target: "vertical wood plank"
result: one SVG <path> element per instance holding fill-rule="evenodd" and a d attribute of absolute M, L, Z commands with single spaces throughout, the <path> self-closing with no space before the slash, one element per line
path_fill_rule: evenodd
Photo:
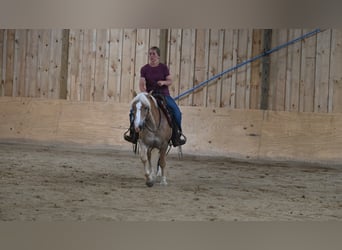
<path fill-rule="evenodd" d="M 300 76 L 301 68 L 300 70 L 301 62 L 301 42 L 296 43 L 289 46 L 287 51 L 288 55 L 287 65 L 286 80 L 286 85 L 285 108 L 286 111 L 292 111 L 299 112 L 299 98 L 300 80 Z M 289 29 L 289 35 L 288 40 L 292 40 L 302 35 L 302 31 L 299 29 Z"/>
<path fill-rule="evenodd" d="M 148 63 L 148 55 L 150 36 L 150 30 L 148 29 L 138 29 L 137 32 L 136 53 L 135 64 L 134 85 L 134 89 L 138 94 L 140 91 L 139 87 L 140 71 L 141 67 Z"/>
<path fill-rule="evenodd" d="M 233 65 L 236 66 L 238 62 L 238 57 L 239 39 L 239 31 L 240 30 L 237 29 L 233 30 L 233 56 L 232 61 L 233 59 Z M 236 100 L 237 82 L 237 71 L 235 70 L 232 75 L 231 94 L 231 108 L 236 108 Z"/>
<path fill-rule="evenodd" d="M 107 28 L 106 32 L 105 51 L 106 49 L 105 56 L 105 60 L 104 64 L 105 70 L 105 78 L 104 95 L 104 101 L 106 101 L 111 98 L 111 93 L 108 93 L 108 87 L 109 69 L 110 69 L 109 65 L 110 49 L 109 50 L 110 42 L 110 32 Z"/>
<path fill-rule="evenodd" d="M 134 75 L 135 69 L 134 65 L 135 53 L 135 45 L 136 33 L 136 29 L 124 29 L 123 46 L 122 67 L 121 90 L 121 95 L 120 100 L 125 103 L 129 103 L 132 98 L 131 94 L 134 88 Z"/>
<path fill-rule="evenodd" d="M 218 60 L 219 56 L 219 30 L 217 29 L 211 29 L 210 32 L 209 59 L 209 67 L 208 71 L 209 73 L 208 77 L 209 79 L 213 77 L 215 75 L 219 73 L 219 64 Z M 216 105 L 217 92 L 218 84 L 219 79 L 214 79 L 216 80 L 212 80 L 208 83 L 207 92 L 207 106 L 210 107 L 215 107 Z"/>
<path fill-rule="evenodd" d="M 20 66 L 19 55 L 19 34 L 19 30 L 15 30 L 14 46 L 13 59 L 13 85 L 12 96 L 18 96 L 19 88 L 19 79 L 18 81 L 19 75 L 19 71 L 18 73 Z"/>
<path fill-rule="evenodd" d="M 5 96 L 5 88 L 6 76 L 6 72 L 7 54 L 7 30 L 4 30 L 3 35 L 3 40 L 2 55 L 1 59 L 2 61 L 2 65 L 1 72 L 2 76 L 1 81 L 1 90 L 2 96 Z"/>
<path fill-rule="evenodd" d="M 331 86 L 331 91 L 329 91 L 329 100 L 331 103 L 331 110 L 328 112 L 335 112 L 342 113 L 342 72 L 341 68 L 342 64 L 342 30 L 332 29 L 332 40 L 331 55 L 331 59 L 330 66 L 331 64 L 330 81 L 329 86 Z"/>
<path fill-rule="evenodd" d="M 14 32 L 14 36 L 13 47 L 14 45 L 13 54 L 13 76 L 12 89 L 12 96 L 14 97 L 18 96 L 19 88 L 19 82 L 18 80 L 19 76 L 19 72 L 18 72 L 20 67 L 19 56 L 19 34 L 18 30 L 15 30 Z"/>
<path fill-rule="evenodd" d="M 95 76 L 95 72 L 96 50 L 96 30 L 92 29 L 83 29 L 82 49 L 81 54 L 82 52 L 81 77 L 81 82 L 80 99 L 84 101 L 94 101 L 94 96 Z"/>
<path fill-rule="evenodd" d="M 41 48 L 41 44 L 42 34 L 43 30 L 37 30 L 38 34 L 37 43 L 38 48 L 37 49 L 37 79 L 35 93 L 35 97 L 41 97 L 41 70 L 40 66 L 41 64 L 40 60 L 41 60 L 40 56 L 41 52 L 40 53 Z"/>
<path fill-rule="evenodd" d="M 160 41 L 160 29 L 150 29 L 150 43 L 148 47 L 151 48 L 149 47 L 155 46 L 159 47 Z"/>
<path fill-rule="evenodd" d="M 315 88 L 314 111 L 316 112 L 328 112 L 328 108 L 329 86 L 329 80 L 330 58 L 330 49 L 331 33 L 330 29 L 323 32 L 317 34 L 317 52 L 315 82 Z"/>
<path fill-rule="evenodd" d="M 120 101 L 121 84 L 122 62 L 123 37 L 123 29 L 112 29 L 110 33 L 110 64 L 108 80 L 108 90 L 109 96 L 111 92 L 113 93 L 111 98 L 109 99 L 119 103 Z"/>
<path fill-rule="evenodd" d="M 60 88 L 61 68 L 61 64 L 62 56 L 61 58 L 62 51 L 62 47 L 63 31 L 59 29 L 60 30 L 54 29 L 56 30 L 51 30 L 50 53 L 50 63 L 49 61 L 50 67 L 49 73 L 48 88 L 48 98 L 57 99 L 59 98 L 60 94 Z"/>
<path fill-rule="evenodd" d="M 109 38 L 108 39 L 108 34 L 107 30 L 103 29 L 99 29 L 95 32 L 97 33 L 96 40 L 96 53 L 95 76 L 95 84 L 94 101 L 105 101 L 106 99 L 107 93 L 107 82 L 108 76 L 107 78 L 108 66 L 108 50 L 107 46 Z"/>
<path fill-rule="evenodd" d="M 81 38 L 83 31 L 79 29 L 72 29 L 70 30 L 69 41 L 69 46 L 68 67 L 69 65 L 68 74 L 68 84 L 67 99 L 69 100 L 73 100 L 75 101 L 80 100 L 80 89 L 81 73 L 82 73 L 80 68 L 79 68 L 81 60 Z"/>
<path fill-rule="evenodd" d="M 91 100 L 94 101 L 95 101 L 95 90 L 96 92 L 95 83 L 96 65 L 96 61 L 97 45 L 96 40 L 97 42 L 97 29 L 94 29 L 92 33 L 93 38 L 91 39 L 92 43 L 93 59 L 93 72 L 90 89 L 91 91 Z"/>
<path fill-rule="evenodd" d="M 260 109 L 264 110 L 268 110 L 269 109 L 270 93 L 270 69 L 271 65 L 270 60 L 270 55 L 267 55 L 262 57 L 261 62 L 261 92 Z M 262 33 L 262 50 L 264 51 L 268 51 L 271 49 L 272 43 L 272 33 L 273 33 L 272 29 L 264 29 Z"/>
<path fill-rule="evenodd" d="M 221 73 L 223 70 L 223 60 L 224 54 L 223 56 L 224 50 L 224 44 L 225 34 L 225 30 L 221 29 L 219 30 L 218 45 L 218 66 L 217 64 L 218 72 L 216 73 Z M 222 107 L 222 94 L 223 76 L 219 77 L 217 82 L 216 97 L 216 102 L 215 106 L 218 107 Z"/>
<path fill-rule="evenodd" d="M 208 29 L 197 29 L 196 31 L 196 35 L 195 58 L 195 63 L 194 82 L 194 86 L 196 86 L 206 80 L 207 80 L 208 74 L 207 67 L 208 69 L 208 62 L 209 40 L 209 33 Z M 196 106 L 205 106 L 205 92 L 203 87 L 195 91 L 193 95 L 193 105 Z"/>
<path fill-rule="evenodd" d="M 28 31 L 23 29 L 21 30 L 17 30 L 16 33 L 16 63 L 17 67 L 15 71 L 16 73 L 15 79 L 17 88 L 16 91 L 15 95 L 18 96 L 26 96 L 25 90 L 26 88 L 25 83 L 26 63 L 26 56 L 28 43 L 27 42 L 27 35 Z"/>
<path fill-rule="evenodd" d="M 182 41 L 181 58 L 180 84 L 180 90 L 179 88 L 180 93 L 181 93 L 188 90 L 193 87 L 194 65 L 193 61 L 195 44 L 195 34 L 194 29 L 183 29 Z M 192 101 L 192 98 L 193 94 L 191 94 L 184 98 L 179 101 L 179 105 L 191 105 Z"/>
<path fill-rule="evenodd" d="M 0 29 L 0 97 L 4 95 L 4 75 L 3 73 L 4 69 L 3 64 L 4 66 L 4 49 L 5 45 L 4 36 L 5 31 L 4 29 Z"/>
<path fill-rule="evenodd" d="M 249 109 L 250 107 L 251 89 L 251 81 L 252 67 L 251 63 L 250 63 L 246 65 L 246 79 L 245 102 L 245 109 Z M 252 29 L 248 29 L 247 32 L 248 32 L 247 45 L 247 58 L 244 60 L 250 59 L 252 56 L 253 38 L 253 31 Z"/>
<path fill-rule="evenodd" d="M 47 98 L 49 89 L 48 91 L 49 80 L 50 62 L 51 40 L 51 30 L 41 30 L 39 31 L 38 52 L 38 81 L 37 96 L 39 96 L 43 98 Z"/>
<path fill-rule="evenodd" d="M 196 31 L 195 29 L 191 29 L 191 43 L 190 62 L 190 69 L 189 76 L 188 89 L 193 88 L 194 86 L 194 77 L 195 71 L 194 73 L 195 67 L 195 53 L 196 35 Z M 189 97 L 188 103 L 186 105 L 192 106 L 193 104 L 193 92 L 192 92 Z"/>
<path fill-rule="evenodd" d="M 208 29 L 206 31 L 205 43 L 206 47 L 205 54 L 205 75 L 206 79 L 204 80 L 209 80 L 210 69 L 209 64 L 210 46 L 210 36 L 211 31 L 212 30 Z M 209 82 L 202 87 L 203 91 L 203 106 L 208 107 L 208 84 L 210 84 Z"/>
<path fill-rule="evenodd" d="M 182 30 L 180 29 L 170 29 L 169 32 L 169 41 L 168 60 L 168 64 L 173 81 L 173 84 L 169 87 L 170 93 L 170 95 L 174 97 L 178 95 L 179 95 L 180 81 L 180 64 L 181 52 L 182 34 Z"/>
<path fill-rule="evenodd" d="M 84 55 L 83 51 L 84 43 L 84 29 L 80 29 L 79 31 L 78 29 L 78 36 L 77 49 L 79 50 L 77 59 L 75 62 L 78 73 L 78 77 L 76 82 L 75 83 L 76 97 L 78 101 L 82 101 L 83 99 L 83 91 L 84 87 L 83 82 L 84 78 L 83 65 L 83 59 Z"/>
<path fill-rule="evenodd" d="M 254 109 L 260 109 L 261 89 L 261 69 L 262 63 L 261 65 L 261 60 L 257 60 L 251 63 L 251 69 L 250 90 L 250 103 L 249 108 Z M 262 53 L 262 46 L 263 30 L 259 29 L 255 29 L 253 30 L 252 39 L 252 52 L 251 56 L 254 57 Z"/>
<path fill-rule="evenodd" d="M 26 58 L 26 63 L 25 84 L 25 96 L 32 97 L 37 97 L 36 94 L 37 83 L 38 61 L 38 39 L 39 34 L 38 30 L 28 30 L 28 40 L 27 38 L 28 44 Z"/>
<path fill-rule="evenodd" d="M 227 70 L 233 67 L 235 63 L 233 62 L 234 38 L 234 33 L 232 29 L 226 29 L 225 32 L 224 42 L 222 62 L 222 66 L 223 70 Z M 235 72 L 230 72 L 222 76 L 221 100 L 220 105 L 222 107 L 228 107 L 230 108 L 232 104 L 231 102 L 232 90 L 232 77 L 234 73 Z"/>
<path fill-rule="evenodd" d="M 269 110 L 284 111 L 285 109 L 285 98 L 286 78 L 287 52 L 287 48 L 284 48 L 272 54 L 270 60 L 271 60 L 270 79 L 270 90 L 269 99 L 270 97 L 269 106 Z M 280 45 L 288 41 L 288 30 L 284 29 L 277 29 L 273 31 L 272 40 L 272 48 Z"/>
<path fill-rule="evenodd" d="M 7 96 L 12 96 L 13 94 L 13 86 L 14 66 L 14 56 L 15 48 L 15 30 L 11 29 L 7 30 L 6 53 L 6 71 L 5 76 L 4 95 Z"/>
<path fill-rule="evenodd" d="M 242 109 L 246 108 L 246 100 L 247 76 L 247 65 L 241 67 L 236 70 L 237 75 L 236 86 L 236 107 L 234 108 Z M 248 44 L 248 29 L 241 29 L 239 30 L 238 45 L 239 43 L 237 58 L 237 62 L 238 64 L 243 62 L 247 60 Z"/>
<path fill-rule="evenodd" d="M 299 99 L 300 97 L 299 110 L 301 112 L 314 112 L 314 105 L 315 83 L 316 57 L 317 39 L 317 35 L 315 36 L 304 39 L 301 43 L 301 65 L 300 80 Z M 311 30 L 304 29 L 303 34 L 310 32 Z"/>
<path fill-rule="evenodd" d="M 161 51 L 161 55 L 160 60 L 161 62 L 166 64 L 167 60 L 167 55 L 168 37 L 168 29 L 160 29 L 159 40 L 159 47 Z"/>
<path fill-rule="evenodd" d="M 61 49 L 61 56 L 60 54 L 61 60 L 61 67 L 59 81 L 59 98 L 62 99 L 67 99 L 68 77 L 68 67 L 69 45 L 69 36 L 70 30 L 68 29 L 64 29 L 60 32 L 62 33 L 62 37 L 61 44 L 62 42 Z"/>

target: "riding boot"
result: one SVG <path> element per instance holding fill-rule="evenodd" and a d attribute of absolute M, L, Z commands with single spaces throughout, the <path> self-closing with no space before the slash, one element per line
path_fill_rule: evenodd
<path fill-rule="evenodd" d="M 182 133 L 181 129 L 179 129 L 178 125 L 174 123 L 173 125 L 172 132 L 172 138 L 171 138 L 173 146 L 175 147 L 183 145 L 186 143 L 186 138 L 184 134 Z"/>
<path fill-rule="evenodd" d="M 132 122 L 130 126 L 130 127 L 124 134 L 124 138 L 125 140 L 134 144 L 136 144 L 138 139 L 138 132 L 137 134 L 134 128 Z"/>

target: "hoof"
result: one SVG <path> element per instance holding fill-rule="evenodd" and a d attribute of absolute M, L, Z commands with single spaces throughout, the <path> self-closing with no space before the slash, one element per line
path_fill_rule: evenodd
<path fill-rule="evenodd" d="M 167 186 L 169 184 L 165 181 L 164 183 L 163 181 L 159 183 L 161 184 L 159 185 L 163 186 Z"/>
<path fill-rule="evenodd" d="M 149 187 L 153 187 L 154 183 L 155 182 L 149 181 L 151 182 L 146 182 L 146 185 Z"/>
<path fill-rule="evenodd" d="M 162 177 L 160 184 L 160 185 L 165 186 L 169 185 L 168 184 L 165 177 Z"/>

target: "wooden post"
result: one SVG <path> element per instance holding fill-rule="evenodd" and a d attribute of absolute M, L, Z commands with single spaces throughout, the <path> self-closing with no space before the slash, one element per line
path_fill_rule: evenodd
<path fill-rule="evenodd" d="M 160 32 L 160 36 L 159 47 L 161 52 L 160 59 L 160 60 L 162 63 L 166 63 L 167 62 L 167 58 L 168 38 L 168 30 L 166 29 L 161 29 Z"/>
<path fill-rule="evenodd" d="M 69 35 L 70 31 L 69 29 L 65 29 L 63 30 L 62 39 L 62 45 L 61 62 L 60 81 L 60 85 L 59 98 L 62 99 L 67 99 L 67 89 L 68 69 L 68 65 L 69 45 Z"/>
<path fill-rule="evenodd" d="M 269 91 L 270 81 L 269 77 L 270 71 L 270 57 L 269 55 L 262 57 L 261 82 L 262 80 L 261 85 L 262 89 L 261 94 L 260 108 L 263 110 L 267 110 L 268 108 L 268 101 Z M 271 49 L 272 33 L 272 29 L 265 29 L 263 33 L 263 48 L 264 52 L 265 52 Z"/>

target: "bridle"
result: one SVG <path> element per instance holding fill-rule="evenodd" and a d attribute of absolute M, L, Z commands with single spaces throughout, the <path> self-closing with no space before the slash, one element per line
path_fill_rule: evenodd
<path fill-rule="evenodd" d="M 159 120 L 158 125 L 155 130 L 149 126 L 147 122 L 149 121 L 152 122 L 151 118 L 149 117 L 152 116 L 151 110 L 148 106 L 147 108 L 147 113 L 145 117 L 145 122 L 143 123 L 143 127 L 141 129 L 147 128 L 146 129 L 149 131 L 154 133 L 158 131 L 161 125 L 161 112 L 159 107 L 157 107 L 159 114 Z"/>

